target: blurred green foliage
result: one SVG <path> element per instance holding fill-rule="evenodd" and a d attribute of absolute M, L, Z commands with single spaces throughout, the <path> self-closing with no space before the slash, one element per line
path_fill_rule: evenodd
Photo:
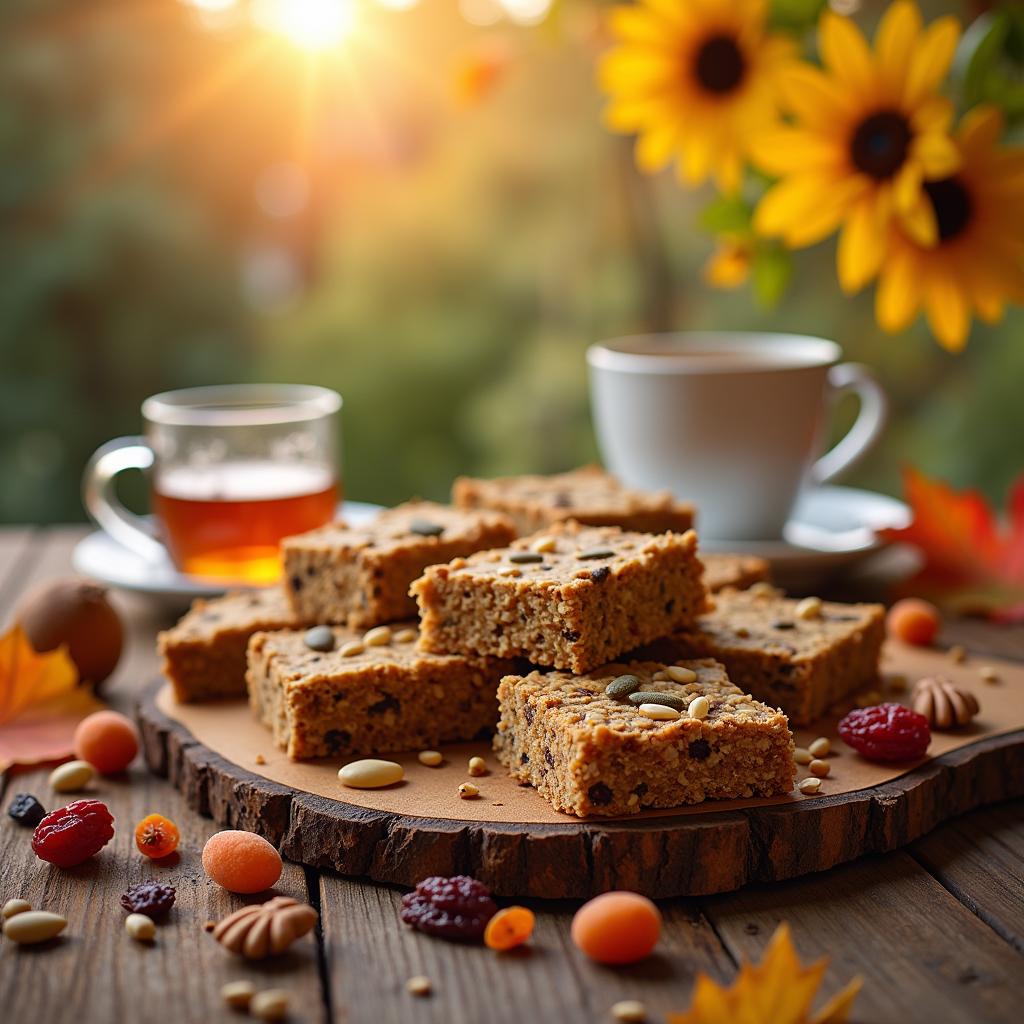
<path fill-rule="evenodd" d="M 138 432 L 140 400 L 165 388 L 234 380 L 278 379 L 326 384 L 344 394 L 345 487 L 351 497 L 392 503 L 413 494 L 443 497 L 454 474 L 561 469 L 596 457 L 588 417 L 583 352 L 595 339 L 649 330 L 709 328 L 784 330 L 829 336 L 880 374 L 893 398 L 894 415 L 886 443 L 850 477 L 856 484 L 897 492 L 902 462 L 999 497 L 1024 463 L 1024 351 L 1019 310 L 996 328 L 977 327 L 963 356 L 946 355 L 919 324 L 903 337 L 885 337 L 874 324 L 869 294 L 850 301 L 838 293 L 832 244 L 764 264 L 755 274 L 763 300 L 776 299 L 791 273 L 786 297 L 769 310 L 748 291 L 712 294 L 699 279 L 712 242 L 698 222 L 712 195 L 681 191 L 670 175 L 642 180 L 633 169 L 630 143 L 603 130 L 592 62 L 601 45 L 595 4 L 565 1 L 542 27 L 475 29 L 439 0 L 403 12 L 365 8 L 355 36 L 317 62 L 243 26 L 203 26 L 179 0 L 9 0 L 0 11 L 0 491 L 0 522 L 81 519 L 77 480 L 92 449 L 113 435 Z M 296 203 L 260 200 L 282 165 L 304 174 Z M 483 60 L 496 70 L 479 94 L 458 99 L 459 72 Z M 837 433 L 854 414 L 844 405 L 837 414 Z M 931 15 L 958 5 L 925 4 Z M 794 18 L 815 4 L 793 2 Z"/>

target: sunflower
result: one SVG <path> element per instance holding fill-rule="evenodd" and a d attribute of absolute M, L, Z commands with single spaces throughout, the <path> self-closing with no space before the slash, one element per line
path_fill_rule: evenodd
<path fill-rule="evenodd" d="M 839 283 L 848 294 L 859 290 L 879 272 L 893 219 L 921 245 L 935 244 L 940 229 L 923 183 L 945 179 L 955 171 L 960 157 L 949 135 L 953 106 L 936 92 L 949 70 L 959 36 L 959 25 L 953 17 L 940 18 L 924 29 L 919 8 L 909 0 L 900 0 L 890 5 L 878 26 L 874 52 L 852 20 L 827 10 L 819 23 L 819 47 L 824 69 L 803 63 L 790 67 L 782 78 L 783 101 L 796 123 L 758 136 L 752 158 L 764 170 L 781 178 L 764 196 L 755 213 L 754 227 L 765 235 L 779 237 L 792 248 L 814 244 L 841 227 L 837 258 Z"/>
<path fill-rule="evenodd" d="M 925 182 L 924 191 L 937 225 L 937 243 L 926 247 L 897 227 L 892 230 L 876 293 L 876 318 L 884 330 L 895 332 L 905 329 L 923 306 L 932 333 L 948 350 L 961 350 L 969 332 L 972 313 L 990 324 L 1001 319 L 1007 301 L 1024 305 L 1024 148 L 998 147 L 1004 121 L 996 107 L 978 106 L 962 118 L 955 140 L 962 164 L 952 176 Z"/>
<path fill-rule="evenodd" d="M 600 71 L 602 85 L 610 97 L 605 119 L 613 131 L 637 134 L 636 159 L 640 169 L 655 174 L 677 158 L 680 180 L 695 186 L 713 174 L 721 190 L 734 193 L 739 187 L 753 136 L 778 122 L 778 80 L 782 69 L 795 62 L 795 46 L 790 39 L 766 32 L 767 0 L 645 0 L 611 10 L 609 28 L 619 44 L 603 58 Z"/>

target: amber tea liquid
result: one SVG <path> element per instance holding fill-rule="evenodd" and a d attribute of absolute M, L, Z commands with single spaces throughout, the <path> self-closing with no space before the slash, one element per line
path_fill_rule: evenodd
<path fill-rule="evenodd" d="M 340 494 L 333 474 L 325 468 L 299 464 L 249 461 L 221 463 L 207 467 L 177 466 L 159 473 L 153 489 L 153 510 L 162 527 L 164 541 L 177 567 L 187 574 L 219 580 L 258 585 L 277 583 L 281 573 L 279 545 L 282 538 L 307 531 L 332 521 Z"/>

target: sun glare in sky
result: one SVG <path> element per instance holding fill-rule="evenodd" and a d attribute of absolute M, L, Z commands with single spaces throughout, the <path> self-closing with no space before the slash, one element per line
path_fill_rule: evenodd
<path fill-rule="evenodd" d="M 355 18 L 354 0 L 264 0 L 254 7 L 254 18 L 262 27 L 280 34 L 300 48 L 311 51 L 325 50 L 337 44 L 351 32 Z"/>

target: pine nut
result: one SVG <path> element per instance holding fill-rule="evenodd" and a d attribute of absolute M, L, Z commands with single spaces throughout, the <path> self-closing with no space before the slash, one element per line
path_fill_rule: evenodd
<path fill-rule="evenodd" d="M 611 1014 L 614 1019 L 622 1024 L 640 1024 L 647 1020 L 647 1009 L 644 1003 L 634 1000 L 624 1000 L 614 1004 L 611 1009 Z"/>
<path fill-rule="evenodd" d="M 810 744 L 808 748 L 809 753 L 815 758 L 823 758 L 829 754 L 831 745 L 830 740 L 826 737 L 819 737 Z"/>
<path fill-rule="evenodd" d="M 1000 678 L 999 674 L 995 668 L 991 666 L 984 666 L 979 669 L 980 676 L 985 682 L 994 683 L 998 682 Z"/>
<path fill-rule="evenodd" d="M 341 657 L 352 657 L 363 653 L 364 649 L 363 643 L 357 640 L 353 640 L 347 642 L 340 647 L 338 652 Z"/>
<path fill-rule="evenodd" d="M 415 628 L 403 628 L 395 632 L 392 639 L 396 643 L 402 644 L 412 642 L 417 639 L 418 633 Z"/>
<path fill-rule="evenodd" d="M 54 791 L 62 793 L 71 792 L 77 792 L 85 788 L 93 778 L 95 773 L 93 767 L 87 762 L 80 760 L 73 760 L 60 765 L 52 771 L 49 777 L 49 784 Z"/>
<path fill-rule="evenodd" d="M 794 753 L 794 759 L 796 764 L 801 765 L 809 765 L 813 758 L 809 750 L 802 747 L 796 747 Z"/>
<path fill-rule="evenodd" d="M 156 937 L 156 926 L 154 921 L 148 916 L 138 913 L 131 913 L 125 919 L 125 929 L 133 940 L 141 942 L 150 942 Z"/>
<path fill-rule="evenodd" d="M 19 944 L 34 944 L 46 941 L 59 935 L 67 926 L 67 920 L 59 915 L 43 911 L 25 911 L 7 919 L 2 927 L 4 936 Z"/>
<path fill-rule="evenodd" d="M 656 721 L 670 721 L 678 719 L 681 713 L 675 709 L 662 704 L 648 703 L 643 703 L 637 709 L 639 714 L 649 719 Z"/>
<path fill-rule="evenodd" d="M 254 995 L 250 1004 L 250 1011 L 253 1016 L 261 1020 L 276 1021 L 284 1019 L 288 1015 L 289 1003 L 289 992 L 283 989 L 268 989 Z"/>
<path fill-rule="evenodd" d="M 688 713 L 690 718 L 695 719 L 702 720 L 706 718 L 710 710 L 710 705 L 707 696 L 699 695 L 689 704 Z"/>
<path fill-rule="evenodd" d="M 463 799 L 472 799 L 476 798 L 480 795 L 480 791 L 478 787 L 471 783 L 463 783 L 458 787 L 459 796 Z"/>
<path fill-rule="evenodd" d="M 487 774 L 488 770 L 486 762 L 482 757 L 476 756 L 469 759 L 468 772 L 470 776 L 478 777 Z"/>
<path fill-rule="evenodd" d="M 556 551 L 557 547 L 557 543 L 554 537 L 546 536 L 537 539 L 531 546 L 532 551 L 538 553 L 550 553 Z"/>
<path fill-rule="evenodd" d="M 377 646 L 385 646 L 389 645 L 392 639 L 392 632 L 390 627 L 385 625 L 372 628 L 363 635 L 363 644 L 368 647 Z"/>
<path fill-rule="evenodd" d="M 830 772 L 830 763 L 824 760 L 813 759 L 808 768 L 812 775 L 822 778 L 828 776 Z"/>
<path fill-rule="evenodd" d="M 821 779 L 816 777 L 809 777 L 799 781 L 798 788 L 803 794 L 814 794 L 819 792 L 821 787 Z"/>
<path fill-rule="evenodd" d="M 432 991 L 432 984 L 429 978 L 424 975 L 410 977 L 406 983 L 406 990 L 411 994 L 418 997 L 425 997 L 430 995 Z"/>
<path fill-rule="evenodd" d="M 401 765 L 395 762 L 371 758 L 354 761 L 342 767 L 338 772 L 338 779 L 347 787 L 365 789 L 382 787 L 395 784 L 404 778 L 404 770 Z"/>
<path fill-rule="evenodd" d="M 805 620 L 817 619 L 821 615 L 823 604 L 822 600 L 818 597 L 807 597 L 800 601 L 795 608 L 795 614 L 798 619 Z"/>
<path fill-rule="evenodd" d="M 5 903 L 0 914 L 4 921 L 18 914 L 31 911 L 32 907 L 28 901 L 16 898 L 10 900 Z"/>
<path fill-rule="evenodd" d="M 421 764 L 430 767 L 435 767 L 440 765 L 444 759 L 440 752 L 432 750 L 423 750 L 418 755 L 418 759 Z"/>
<path fill-rule="evenodd" d="M 255 987 L 252 982 L 243 980 L 226 983 L 221 989 L 221 997 L 228 1006 L 234 1009 L 248 1009 L 255 993 Z"/>
<path fill-rule="evenodd" d="M 676 665 L 666 666 L 665 671 L 672 681 L 682 684 L 695 682 L 697 678 L 696 672 L 684 666 Z"/>

